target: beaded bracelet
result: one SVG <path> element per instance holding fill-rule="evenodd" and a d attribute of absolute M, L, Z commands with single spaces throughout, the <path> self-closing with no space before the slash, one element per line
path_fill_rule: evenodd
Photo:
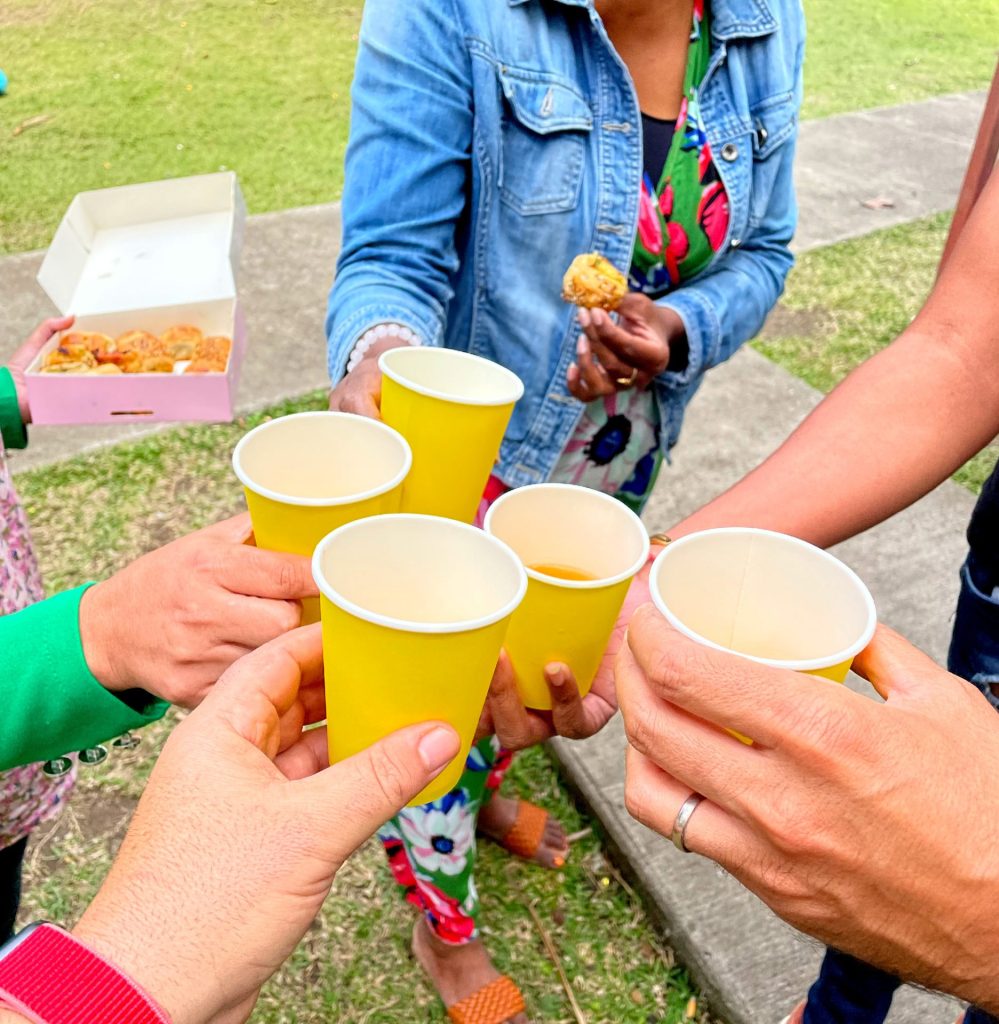
<path fill-rule="evenodd" d="M 374 344 L 382 338 L 392 335 L 413 346 L 418 346 L 422 344 L 420 337 L 408 327 L 395 323 L 383 323 L 367 330 L 357 341 L 351 353 L 346 366 L 346 373 L 350 372 L 356 368 Z"/>

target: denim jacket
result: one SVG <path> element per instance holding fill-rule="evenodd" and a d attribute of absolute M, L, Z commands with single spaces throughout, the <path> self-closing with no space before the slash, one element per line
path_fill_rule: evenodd
<path fill-rule="evenodd" d="M 500 362 L 521 376 L 526 387 L 502 446 L 497 475 L 511 487 L 546 480 L 574 429 L 583 406 L 567 392 L 565 380 L 578 337 L 574 308 L 560 300 L 562 274 L 576 254 L 598 250 L 620 268 L 628 268 L 635 238 L 642 167 L 641 115 L 631 79 L 590 0 L 366 0 L 352 95 L 352 117 L 343 200 L 344 243 L 326 317 L 331 379 L 340 380 L 353 345 L 368 328 L 383 321 L 405 324 L 427 343 L 470 351 Z M 658 302 L 677 311 L 686 329 L 690 358 L 683 372 L 665 372 L 655 382 L 665 452 L 677 441 L 684 409 L 706 372 L 756 334 L 779 296 L 793 261 L 788 247 L 797 220 L 791 172 L 801 94 L 804 23 L 800 0 L 711 0 L 712 58 L 699 95 L 708 138 L 730 202 L 729 235 L 709 266 Z"/>

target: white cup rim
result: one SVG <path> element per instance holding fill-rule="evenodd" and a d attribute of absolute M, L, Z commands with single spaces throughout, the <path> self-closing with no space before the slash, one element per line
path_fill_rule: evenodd
<path fill-rule="evenodd" d="M 642 541 L 642 553 L 629 568 L 614 575 L 593 580 L 568 580 L 541 573 L 525 565 L 525 570 L 529 578 L 550 585 L 568 589 L 591 590 L 608 588 L 635 576 L 642 568 L 648 559 L 650 548 L 650 539 L 640 517 L 616 498 L 594 489 L 567 483 L 549 482 L 522 486 L 509 490 L 494 501 L 488 509 L 483 522 L 483 530 L 493 536 L 491 525 L 494 512 L 506 502 L 525 492 L 542 490 L 553 491 L 584 491 L 588 496 L 611 504 L 622 513 L 636 529 Z"/>
<path fill-rule="evenodd" d="M 650 594 L 654 605 L 676 630 L 702 645 L 772 667 L 808 672 L 832 667 L 852 659 L 870 644 L 877 626 L 877 615 L 874 601 L 867 586 L 855 571 L 829 552 L 795 536 L 765 529 L 746 527 L 720 527 L 687 534 L 666 546 L 653 563 L 649 579 Z M 771 659 L 739 652 L 711 640 L 688 627 L 665 604 L 659 588 L 659 579 L 663 566 L 672 552 L 699 538 L 715 534 L 751 534 L 775 537 L 797 546 L 809 549 L 825 560 L 836 565 L 851 581 L 861 597 L 867 612 L 867 624 L 858 639 L 845 648 L 827 656 L 805 660 L 787 659 Z"/>
<path fill-rule="evenodd" d="M 258 425 L 242 437 L 233 451 L 232 463 L 235 474 L 243 486 L 260 496 L 282 504 L 306 507 L 333 507 L 361 502 L 389 492 L 401 484 L 407 476 L 412 466 L 412 453 L 410 445 L 400 433 L 383 422 L 354 414 L 335 411 L 312 410 L 276 417 Z M 365 491 L 329 498 L 302 497 L 282 493 L 260 484 L 252 479 L 243 469 L 242 460 L 244 450 L 251 438 L 272 428 L 286 420 L 316 418 L 361 421 L 393 438 L 400 444 L 403 455 L 403 463 L 399 472 L 387 482 Z"/>
<path fill-rule="evenodd" d="M 364 621 L 398 631 L 426 634 L 448 634 L 470 632 L 493 625 L 513 613 L 523 600 L 527 587 L 527 576 L 521 561 L 510 547 L 497 538 L 474 526 L 457 521 L 429 515 L 410 513 L 390 513 L 365 518 L 340 526 L 321 539 L 314 552 L 312 562 L 312 575 L 321 593 L 340 609 Z M 327 546 L 347 533 L 368 527 L 373 523 L 387 521 L 425 521 L 473 533 L 501 551 L 513 561 L 519 577 L 515 595 L 499 609 L 482 617 L 455 622 L 425 623 L 383 615 L 365 608 L 338 593 L 327 581 L 322 571 L 322 562 Z"/>
<path fill-rule="evenodd" d="M 405 346 L 386 350 L 379 357 L 378 363 L 381 373 L 406 389 L 430 398 L 461 405 L 488 407 L 512 405 L 519 401 L 524 393 L 524 385 L 519 376 L 500 364 L 472 353 L 436 346 Z M 421 349 L 425 349 L 448 354 L 444 357 L 460 360 L 471 360 L 486 364 L 506 380 L 510 387 L 509 393 L 495 399 L 466 398 L 425 386 L 407 378 L 389 365 L 394 352 L 412 352 Z"/>

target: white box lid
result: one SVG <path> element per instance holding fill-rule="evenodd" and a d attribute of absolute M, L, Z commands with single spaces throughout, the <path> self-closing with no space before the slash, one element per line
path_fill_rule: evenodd
<path fill-rule="evenodd" d="M 246 212 L 235 173 L 225 172 L 79 193 L 61 221 L 36 279 L 61 312 L 83 316 L 232 298 L 236 293 L 236 277 Z"/>

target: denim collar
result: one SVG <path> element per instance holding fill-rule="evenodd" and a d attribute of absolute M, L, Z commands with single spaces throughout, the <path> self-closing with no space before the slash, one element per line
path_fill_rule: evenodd
<path fill-rule="evenodd" d="M 756 37 L 770 34 L 778 29 L 778 24 L 766 0 L 709 0 L 710 4 L 712 36 L 720 40 L 726 40 L 742 37 Z M 555 0 L 567 6 L 586 7 L 591 6 L 592 0 Z M 509 6 L 519 6 L 533 0 L 508 0 Z"/>

